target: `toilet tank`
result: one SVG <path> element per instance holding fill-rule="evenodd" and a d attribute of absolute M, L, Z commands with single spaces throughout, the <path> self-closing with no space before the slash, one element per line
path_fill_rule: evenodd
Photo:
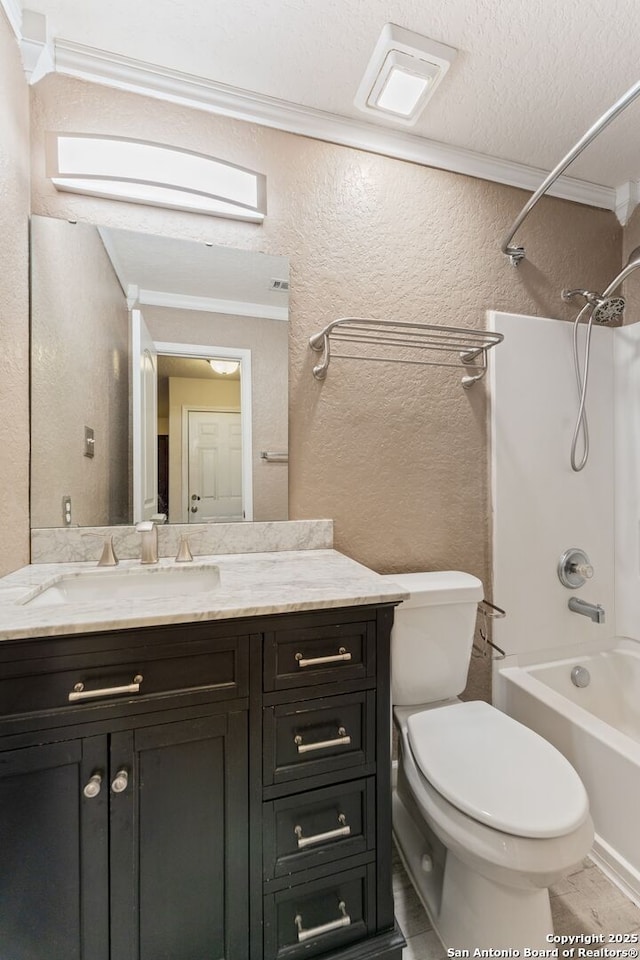
<path fill-rule="evenodd" d="M 471 574 L 455 571 L 387 575 L 385 579 L 395 582 L 410 593 L 410 598 L 396 606 L 391 641 L 392 703 L 396 705 L 409 705 L 429 703 L 457 696 L 465 689 L 472 647 L 478 603 L 483 599 L 484 594 L 482 582 Z"/>

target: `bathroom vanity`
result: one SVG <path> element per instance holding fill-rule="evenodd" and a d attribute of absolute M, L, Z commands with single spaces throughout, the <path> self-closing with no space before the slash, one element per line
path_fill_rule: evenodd
<path fill-rule="evenodd" d="M 120 605 L 117 622 L 94 602 L 64 614 L 59 608 L 16 611 L 15 588 L 4 592 L 3 613 L 13 603 L 13 632 L 3 628 L 0 651 L 0 937 L 11 960 L 212 960 L 284 960 L 315 956 L 335 960 L 400 960 L 404 940 L 394 926 L 391 876 L 389 640 L 394 604 L 403 593 L 333 551 L 303 551 L 298 559 L 296 584 L 286 583 L 285 571 L 295 555 L 263 555 L 259 591 L 272 588 L 271 602 L 247 602 L 221 594 L 213 611 L 199 597 Z M 336 581 L 318 585 L 319 562 L 335 567 Z M 283 597 L 295 586 L 299 599 L 297 611 Z"/>

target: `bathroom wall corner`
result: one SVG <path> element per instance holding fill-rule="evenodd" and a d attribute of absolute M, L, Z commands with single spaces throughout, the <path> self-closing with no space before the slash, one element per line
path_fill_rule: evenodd
<path fill-rule="evenodd" d="M 0 381 L 0 451 L 0 488 L 3 492 L 0 502 L 0 576 L 29 563 L 29 411 L 28 406 L 29 366 L 28 253 L 29 207 L 30 203 L 29 93 L 15 36 L 4 14 L 0 10 L 0 87 L 3 92 L 0 105 L 0 229 L 2 237 L 2 266 L 0 270 L 0 289 L 3 372 Z"/>

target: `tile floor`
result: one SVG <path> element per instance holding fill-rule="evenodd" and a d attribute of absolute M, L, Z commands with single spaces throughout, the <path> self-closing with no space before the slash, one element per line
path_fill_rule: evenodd
<path fill-rule="evenodd" d="M 566 877 L 551 889 L 551 904 L 555 934 L 581 934 L 640 933 L 640 909 L 626 897 L 611 883 L 594 863 L 587 859 L 578 870 Z M 403 952 L 403 960 L 443 960 L 446 954 L 406 874 L 397 854 L 394 849 L 394 894 L 396 919 L 407 941 L 407 946 Z"/>

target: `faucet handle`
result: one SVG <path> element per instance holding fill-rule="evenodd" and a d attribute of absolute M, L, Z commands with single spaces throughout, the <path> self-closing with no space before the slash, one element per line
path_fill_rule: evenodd
<path fill-rule="evenodd" d="M 587 563 L 572 563 L 570 566 L 570 572 L 574 573 L 586 579 L 591 579 L 594 574 L 594 569 L 592 565 Z"/>
<path fill-rule="evenodd" d="M 82 535 L 103 540 L 103 546 L 101 555 L 97 563 L 99 567 L 108 566 L 113 566 L 118 565 L 119 561 L 113 545 L 113 535 L 104 535 L 87 531 Z"/>
<path fill-rule="evenodd" d="M 558 563 L 557 570 L 558 577 L 563 585 L 570 589 L 576 589 L 584 585 L 587 580 L 592 578 L 594 574 L 594 568 L 589 558 L 583 550 L 578 548 L 570 548 L 563 553 Z"/>
<path fill-rule="evenodd" d="M 146 532 L 152 531 L 154 527 L 154 522 L 151 520 L 144 520 L 136 524 L 136 531 L 141 533 Z"/>
<path fill-rule="evenodd" d="M 189 534 L 182 534 L 180 537 L 180 542 L 178 551 L 175 560 L 176 563 L 187 562 L 193 562 L 193 556 L 189 544 Z"/>
<path fill-rule="evenodd" d="M 105 536 L 102 552 L 97 565 L 100 566 L 114 566 L 118 565 L 119 561 L 114 549 L 113 542 L 113 536 L 111 535 L 106 537 Z"/>

